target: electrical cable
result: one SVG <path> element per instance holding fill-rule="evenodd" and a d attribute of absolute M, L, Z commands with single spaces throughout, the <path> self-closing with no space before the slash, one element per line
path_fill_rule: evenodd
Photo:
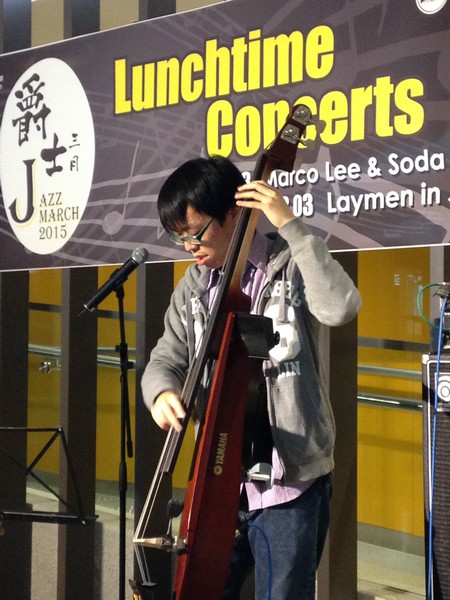
<path fill-rule="evenodd" d="M 431 328 L 435 329 L 439 329 L 440 325 L 437 325 L 429 320 L 426 316 L 423 311 L 422 304 L 422 297 L 424 292 L 428 289 L 435 287 L 439 288 L 436 294 L 447 301 L 450 296 L 450 284 L 446 283 L 430 283 L 420 288 L 417 297 L 417 306 L 421 317 Z M 443 331 L 449 331 L 447 330 L 443 328 Z"/>
<path fill-rule="evenodd" d="M 442 304 L 439 322 L 439 326 L 433 325 L 439 329 L 439 333 L 435 379 L 434 401 L 433 412 L 433 423 L 430 447 L 430 478 L 429 501 L 428 536 L 428 554 L 427 559 L 428 563 L 427 576 L 426 600 L 432 600 L 433 551 L 432 553 L 434 511 L 433 507 L 434 497 L 435 467 L 436 445 L 436 434 L 437 426 L 439 377 L 443 335 L 444 327 L 443 329 L 444 317 L 448 298 L 445 298 Z M 424 287 L 423 290 L 428 287 L 439 284 L 431 284 Z"/>
<path fill-rule="evenodd" d="M 418 293 L 417 298 L 417 304 L 419 312 L 422 318 L 431 328 L 438 329 L 439 326 L 431 322 L 425 315 L 422 308 L 422 297 L 424 292 L 428 289 L 441 286 L 443 284 L 437 283 L 429 283 L 421 288 Z"/>

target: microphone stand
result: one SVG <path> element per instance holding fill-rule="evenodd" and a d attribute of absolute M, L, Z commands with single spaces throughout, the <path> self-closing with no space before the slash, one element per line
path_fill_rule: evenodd
<path fill-rule="evenodd" d="M 119 352 L 120 360 L 121 406 L 120 462 L 119 471 L 119 585 L 119 600 L 125 600 L 125 581 L 126 516 L 127 471 L 126 455 L 131 459 L 133 455 L 133 447 L 131 437 L 131 430 L 129 404 L 128 383 L 128 371 L 134 364 L 128 360 L 128 347 L 126 341 L 125 334 L 124 309 L 123 305 L 124 291 L 123 284 L 116 289 L 116 294 L 118 301 L 119 311 L 120 343 L 115 350 Z"/>

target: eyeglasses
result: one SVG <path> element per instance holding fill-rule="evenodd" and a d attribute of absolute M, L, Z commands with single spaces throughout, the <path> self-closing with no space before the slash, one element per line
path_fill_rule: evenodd
<path fill-rule="evenodd" d="M 200 245 L 203 236 L 214 219 L 215 218 L 211 218 L 205 226 L 198 233 L 193 235 L 181 236 L 174 234 L 169 234 L 169 239 L 173 242 L 178 245 L 183 245 L 186 243 L 196 245 Z"/>

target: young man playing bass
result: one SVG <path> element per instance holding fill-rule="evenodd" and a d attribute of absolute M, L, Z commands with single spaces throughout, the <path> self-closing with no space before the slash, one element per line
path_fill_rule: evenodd
<path fill-rule="evenodd" d="M 250 569 L 255 568 L 256 600 L 266 600 L 269 591 L 273 600 L 314 600 L 316 572 L 329 525 L 329 503 L 331 494 L 335 429 L 319 347 L 319 332 L 322 327 L 342 325 L 353 319 L 360 308 L 360 296 L 351 279 L 329 252 L 323 240 L 313 235 L 300 218 L 296 218 L 280 193 L 263 181 L 245 183 L 238 169 L 227 158 L 193 159 L 175 170 L 162 187 L 158 200 L 158 210 L 162 224 L 174 242 L 183 245 L 194 261 L 174 291 L 165 319 L 165 332 L 152 352 L 142 380 L 144 400 L 155 422 L 162 428 L 180 430 L 185 411 L 180 395 L 189 365 L 193 359 L 215 295 L 217 275 L 223 266 L 241 206 L 261 210 L 277 231 L 272 235 L 255 234 L 242 280 L 242 289 L 251 299 L 251 312 L 270 317 L 281 338 L 263 367 L 267 390 L 267 406 L 272 435 L 271 450 L 275 481 L 272 487 L 260 482 L 243 483 L 237 535 L 223 600 L 238 600 L 243 582 Z M 271 558 L 268 565 L 268 546 Z"/>

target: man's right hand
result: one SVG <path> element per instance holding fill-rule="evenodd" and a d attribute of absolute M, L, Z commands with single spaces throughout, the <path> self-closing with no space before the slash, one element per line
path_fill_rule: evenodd
<path fill-rule="evenodd" d="M 182 431 L 182 426 L 180 420 L 186 416 L 185 410 L 181 402 L 179 395 L 174 392 L 169 390 L 160 394 L 155 401 L 150 410 L 152 416 L 154 420 L 161 429 L 168 430 L 171 426 L 178 432 Z"/>

